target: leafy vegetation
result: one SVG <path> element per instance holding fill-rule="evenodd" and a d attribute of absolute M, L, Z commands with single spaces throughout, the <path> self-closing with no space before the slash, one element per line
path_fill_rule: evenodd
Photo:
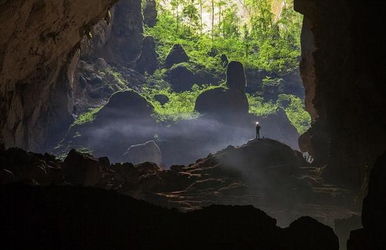
<path fill-rule="evenodd" d="M 232 0 L 228 1 L 220 0 L 158 0 L 158 18 L 156 26 L 144 28 L 146 35 L 152 35 L 156 40 L 156 47 L 162 65 L 174 44 L 182 44 L 190 58 L 190 62 L 182 64 L 191 71 L 206 70 L 215 74 L 222 75 L 224 71 L 221 55 L 226 55 L 228 59 L 242 62 L 247 68 L 263 70 L 276 77 L 267 77 L 262 80 L 261 87 L 262 92 L 247 94 L 250 107 L 250 113 L 260 116 L 265 116 L 276 112 L 278 108 L 284 109 L 291 122 L 297 129 L 299 133 L 305 132 L 310 124 L 310 116 L 304 109 L 303 99 L 293 95 L 283 94 L 269 101 L 262 96 L 264 91 L 268 93 L 273 89 L 283 89 L 285 82 L 279 77 L 289 72 L 292 72 L 298 68 L 300 52 L 300 41 L 301 15 L 293 11 L 293 0 Z M 213 85 L 194 85 L 191 90 L 180 93 L 174 92 L 164 78 L 167 69 L 160 68 L 152 75 L 146 75 L 148 84 L 136 87 L 136 91 L 149 101 L 154 107 L 155 112 L 154 116 L 158 121 L 165 122 L 196 118 L 199 115 L 194 112 L 195 101 L 202 92 L 217 87 Z M 111 76 L 120 90 L 129 89 L 128 84 L 119 72 L 110 67 L 104 72 L 107 76 Z M 92 121 L 100 108 L 96 108 L 80 115 L 74 124 L 79 125 Z M 157 95 L 165 95 L 169 101 L 163 104 L 156 100 Z"/>
<path fill-rule="evenodd" d="M 158 88 L 146 86 L 139 91 L 141 95 L 147 99 L 154 107 L 155 115 L 156 120 L 164 122 L 191 119 L 198 117 L 198 113 L 194 112 L 194 108 L 197 97 L 203 92 L 217 87 L 218 86 L 204 85 L 202 86 L 194 85 L 191 90 L 180 93 L 175 92 L 170 89 L 170 87 L 162 88 Z M 166 103 L 162 104 L 155 99 L 156 95 L 162 95 L 166 96 L 170 100 Z"/>
<path fill-rule="evenodd" d="M 72 125 L 73 126 L 77 125 L 81 125 L 92 121 L 94 120 L 96 115 L 98 112 L 103 106 L 102 106 L 95 108 L 91 109 L 87 112 L 83 113 L 84 114 L 79 115 Z"/>
<path fill-rule="evenodd" d="M 304 104 L 302 99 L 293 95 L 281 94 L 276 102 L 267 102 L 263 100 L 263 98 L 257 95 L 253 95 L 247 94 L 249 105 L 250 105 L 249 112 L 258 116 L 266 116 L 272 114 L 276 112 L 278 108 L 282 108 L 286 113 L 288 118 L 296 129 L 301 134 L 307 131 L 310 126 L 311 122 L 311 118 L 308 112 L 306 112 L 304 108 Z"/>
<path fill-rule="evenodd" d="M 282 7 L 278 13 L 272 13 L 273 8 L 272 0 L 255 0 L 233 1 L 211 0 L 173 0 L 169 1 L 158 1 L 159 9 L 158 22 L 155 27 L 146 29 L 146 33 L 154 37 L 158 43 L 157 49 L 161 59 L 165 59 L 171 46 L 177 43 L 182 44 L 187 51 L 193 62 L 214 70 L 221 70 L 219 57 L 223 54 L 227 55 L 230 59 L 239 61 L 248 67 L 277 72 L 288 72 L 298 67 L 300 51 L 300 39 L 301 15 L 294 11 L 292 1 L 282 0 Z"/>
<path fill-rule="evenodd" d="M 261 96 L 255 95 L 247 94 L 247 96 L 249 104 L 249 112 L 258 116 L 267 116 L 267 115 L 275 113 L 278 107 L 276 103 L 269 102 L 265 102 Z"/>

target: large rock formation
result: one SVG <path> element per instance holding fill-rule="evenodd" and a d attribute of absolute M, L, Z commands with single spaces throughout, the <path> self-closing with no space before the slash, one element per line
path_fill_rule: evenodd
<path fill-rule="evenodd" d="M 188 62 L 189 60 L 189 58 L 181 44 L 175 44 L 171 49 L 168 55 L 165 60 L 165 66 L 169 68 L 176 64 L 178 64 L 184 62 Z"/>
<path fill-rule="evenodd" d="M 141 53 L 143 37 L 143 17 L 142 13 L 141 0 L 120 0 L 114 8 L 114 12 L 112 18 L 112 22 L 111 33 L 106 43 L 100 50 L 95 52 L 99 56 L 104 58 L 107 62 L 114 65 L 135 66 L 135 62 L 140 54 Z"/>
<path fill-rule="evenodd" d="M 167 73 L 165 79 L 171 86 L 174 91 L 178 92 L 182 92 L 186 91 L 191 90 L 193 85 L 195 82 L 195 76 L 192 71 L 188 69 L 185 65 L 176 65 L 170 69 Z"/>
<path fill-rule="evenodd" d="M 245 92 L 246 84 L 246 78 L 244 68 L 242 64 L 239 62 L 233 61 L 228 64 L 227 69 L 227 85 L 229 89 L 240 90 L 241 92 Z"/>
<path fill-rule="evenodd" d="M 199 95 L 196 101 L 195 108 L 196 111 L 202 114 L 206 114 L 215 117 L 219 117 L 234 118 L 240 116 L 247 115 L 249 110 L 249 106 L 247 98 L 243 92 L 236 90 L 227 89 L 219 87 L 209 90 L 208 90 Z"/>
<path fill-rule="evenodd" d="M 94 113 L 90 115 L 90 119 L 82 123 L 73 125 L 69 130 L 62 142 L 57 149 L 56 153 L 67 153 L 71 148 L 82 149 L 86 148 L 92 151 L 95 155 L 100 156 L 108 155 L 114 161 L 122 161 L 122 155 L 126 152 L 130 145 L 137 144 L 153 139 L 156 125 L 153 116 L 153 106 L 137 93 L 133 91 L 120 91 L 111 96 L 108 103 Z"/>
<path fill-rule="evenodd" d="M 332 178 L 354 186 L 358 188 L 364 179 L 366 166 L 372 166 L 376 158 L 386 150 L 386 117 L 383 112 L 386 106 L 386 72 L 383 68 L 386 64 L 386 37 L 378 34 L 385 22 L 386 3 L 379 1 L 364 1 L 334 0 L 319 1 L 315 0 L 295 0 L 295 9 L 305 15 L 303 26 L 302 39 L 302 57 L 301 70 L 306 92 L 306 106 L 312 117 L 318 124 L 318 128 L 313 130 L 312 134 L 326 134 L 329 147 L 325 160 L 328 165 L 328 175 Z M 317 150 L 314 154 L 315 158 L 320 158 Z"/>
<path fill-rule="evenodd" d="M 152 36 L 146 36 L 143 41 L 141 54 L 139 58 L 136 63 L 136 70 L 141 73 L 144 74 L 145 72 L 149 74 L 153 74 L 156 70 L 158 66 L 158 55 L 156 52 L 156 47 L 154 39 Z"/>
<path fill-rule="evenodd" d="M 144 23 L 146 25 L 149 27 L 153 27 L 156 25 L 157 19 L 157 14 L 158 16 L 157 9 L 157 5 L 155 0 L 146 0 L 145 3 L 145 5 L 143 9 Z"/>
<path fill-rule="evenodd" d="M 237 121 L 241 117 L 245 118 L 249 111 L 249 107 L 248 100 L 245 94 L 246 81 L 244 69 L 241 63 L 234 61 L 228 64 L 227 73 L 227 83 L 228 89 L 220 87 L 208 90 L 199 95 L 195 104 L 195 109 L 198 113 L 209 115 L 209 116 L 223 120 L 232 121 Z"/>
<path fill-rule="evenodd" d="M 17 146 L 37 151 L 43 148 L 47 142 L 47 138 L 54 139 L 60 135 L 60 131 L 71 122 L 72 103 L 71 98 L 71 90 L 73 86 L 73 75 L 79 54 L 79 44 L 85 34 L 89 32 L 91 27 L 100 20 L 108 16 L 108 9 L 117 1 L 113 0 L 102 0 L 92 1 L 82 0 L 49 2 L 36 0 L 31 1 L 17 0 L 15 1 L 2 1 L 0 8 L 0 64 L 0 140 L 4 142 L 6 146 Z"/>
<path fill-rule="evenodd" d="M 137 93 L 133 91 L 122 91 L 116 93 L 112 95 L 108 103 L 100 110 L 96 116 L 96 122 L 102 122 L 100 123 L 108 122 L 112 122 L 115 120 L 145 119 L 150 118 L 153 112 L 153 106 L 147 102 L 142 96 Z"/>

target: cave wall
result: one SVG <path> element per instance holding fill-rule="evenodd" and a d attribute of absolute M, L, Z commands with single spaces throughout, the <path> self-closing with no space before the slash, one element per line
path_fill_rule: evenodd
<path fill-rule="evenodd" d="M 51 147 L 61 138 L 72 121 L 73 101 L 73 91 L 77 82 L 74 76 L 80 56 L 104 57 L 109 63 L 129 64 L 138 57 L 142 46 L 143 20 L 141 9 L 141 0 L 122 0 L 112 9 L 117 0 L 63 0 L 55 1 L 33 0 L 0 1 L 0 69 L 0 142 L 7 147 L 15 146 L 34 151 L 43 151 Z"/>
<path fill-rule="evenodd" d="M 311 113 L 314 125 L 306 135 L 308 141 L 303 138 L 300 142 L 306 150 L 312 152 L 321 166 L 327 165 L 326 176 L 344 183 L 359 187 L 366 175 L 368 166 L 372 166 L 376 158 L 386 150 L 386 118 L 384 114 L 386 106 L 386 73 L 385 69 L 386 61 L 386 40 L 383 34 L 385 20 L 386 5 L 385 1 L 320 0 L 295 0 L 295 9 L 305 15 L 302 36 L 302 57 L 301 70 L 306 92 L 306 102 L 307 110 Z"/>
<path fill-rule="evenodd" d="M 71 101 L 72 77 L 79 54 L 79 44 L 82 38 L 96 22 L 106 17 L 108 10 L 116 1 L 112 0 L 63 0 L 53 1 L 31 0 L 15 0 L 11 1 L 2 1 L 0 8 L 0 111 L 0 139 L 7 147 L 16 146 L 39 152 L 47 142 L 46 138 L 55 138 L 63 126 L 68 125 L 71 121 L 72 105 Z"/>

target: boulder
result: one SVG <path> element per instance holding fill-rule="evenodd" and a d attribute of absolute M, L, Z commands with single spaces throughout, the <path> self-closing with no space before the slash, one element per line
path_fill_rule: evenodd
<path fill-rule="evenodd" d="M 134 118 L 142 119 L 140 118 L 150 119 L 153 112 L 153 108 L 151 104 L 144 98 L 140 95 L 134 91 L 130 90 L 118 92 L 111 96 L 108 103 L 97 113 L 96 120 L 101 121 L 99 120 L 122 119 L 136 119 Z"/>
<path fill-rule="evenodd" d="M 154 110 L 153 106 L 144 98 L 136 92 L 131 90 L 117 92 L 111 96 L 107 104 L 102 107 L 99 111 L 91 115 L 91 119 L 85 123 L 77 125 L 71 127 L 64 140 L 63 144 L 67 148 L 61 148 L 60 151 L 68 151 L 69 148 L 86 148 L 92 151 L 97 157 L 108 155 L 112 162 L 118 162 L 122 161 L 121 157 L 127 150 L 130 145 L 141 143 L 150 139 L 154 138 L 156 123 L 152 115 Z"/>
<path fill-rule="evenodd" d="M 213 116 L 224 117 L 228 117 L 244 115 L 248 115 L 249 106 L 248 101 L 246 95 L 242 92 L 238 90 L 232 89 L 227 89 L 221 87 L 208 90 L 200 94 L 197 99 L 195 105 L 195 111 L 196 111 L 202 114 L 208 114 Z"/>
<path fill-rule="evenodd" d="M 65 178 L 65 180 L 74 185 L 85 186 L 94 186 L 99 183 L 102 177 L 102 164 L 95 158 L 90 155 L 79 152 L 73 149 L 69 153 L 63 163 L 63 171 Z"/>
<path fill-rule="evenodd" d="M 243 92 L 245 92 L 246 84 L 246 78 L 244 69 L 243 65 L 240 62 L 232 61 L 228 64 L 227 73 L 227 86 L 231 89 L 235 90 L 239 90 Z"/>
<path fill-rule="evenodd" d="M 157 10 L 156 1 L 154 0 L 146 0 L 145 3 L 145 5 L 143 9 L 144 24 L 148 26 L 149 27 L 153 27 L 156 25 L 157 19 Z"/>
<path fill-rule="evenodd" d="M 181 44 L 175 44 L 170 51 L 167 57 L 166 56 L 165 65 L 168 69 L 169 68 L 176 64 L 178 64 L 184 62 L 188 62 L 189 60 L 189 58 Z"/>
<path fill-rule="evenodd" d="M 283 249 L 294 250 L 307 250 L 311 249 L 316 250 L 339 250 L 339 244 L 338 237 L 334 233 L 333 229 L 327 226 L 322 224 L 316 220 L 310 217 L 302 217 L 290 224 L 288 228 L 284 229 L 287 234 L 287 247 Z"/>
<path fill-rule="evenodd" d="M 156 96 L 155 94 L 154 99 L 160 103 L 162 105 L 163 105 L 169 102 L 169 99 L 166 95 L 160 94 L 157 95 Z"/>
<path fill-rule="evenodd" d="M 261 136 L 271 138 L 285 143 L 295 149 L 299 149 L 298 142 L 299 134 L 296 128 L 293 126 L 286 113 L 283 109 L 279 108 L 276 112 L 267 116 L 263 117 L 259 117 L 253 118 L 260 122 L 261 127 Z"/>
<path fill-rule="evenodd" d="M 171 86 L 174 91 L 178 92 L 182 92 L 190 90 L 195 82 L 195 77 L 193 73 L 186 67 L 183 65 L 177 65 L 173 67 L 167 72 L 165 80 L 170 83 Z"/>
<path fill-rule="evenodd" d="M 153 37 L 152 36 L 148 36 L 144 38 L 143 43 L 141 55 L 137 61 L 136 66 L 137 71 L 143 74 L 146 72 L 149 74 L 153 74 L 156 70 L 158 66 L 158 54 L 156 53 L 155 46 L 155 42 Z"/>
<path fill-rule="evenodd" d="M 146 162 L 150 162 L 155 163 L 159 165 L 162 163 L 162 156 L 161 151 L 159 147 L 156 143 L 156 142 L 152 140 L 142 144 L 139 144 L 130 146 L 126 153 L 123 155 L 123 159 L 128 162 L 130 162 L 134 164 L 137 164 Z"/>

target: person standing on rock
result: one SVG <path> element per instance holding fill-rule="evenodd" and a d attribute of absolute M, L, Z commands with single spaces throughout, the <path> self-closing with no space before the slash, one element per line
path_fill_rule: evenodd
<path fill-rule="evenodd" d="M 260 132 L 261 127 L 259 123 L 260 122 L 256 122 L 256 139 L 261 139 Z"/>

